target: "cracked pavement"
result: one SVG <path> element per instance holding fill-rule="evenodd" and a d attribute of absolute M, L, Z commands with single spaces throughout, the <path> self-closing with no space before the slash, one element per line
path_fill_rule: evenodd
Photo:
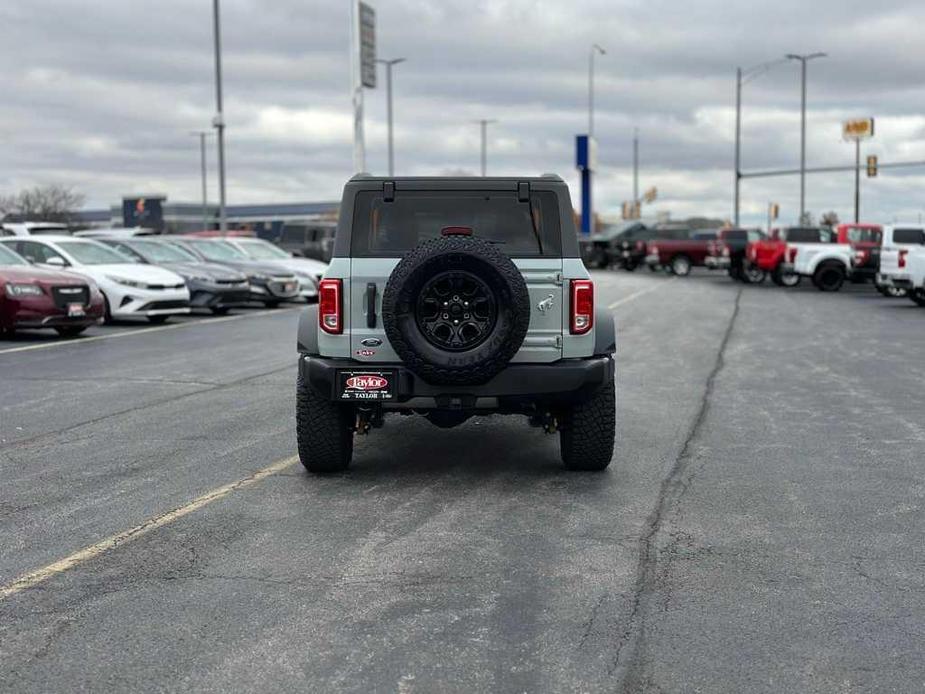
<path fill-rule="evenodd" d="M 576 691 L 678 692 L 911 691 L 925 687 L 925 573 L 922 464 L 925 451 L 925 364 L 912 358 L 925 328 L 925 312 L 903 299 L 884 299 L 865 286 L 826 296 L 808 288 L 744 287 L 707 272 L 676 281 L 647 273 L 596 273 L 598 301 L 602 306 L 661 284 L 618 307 L 618 424 L 615 460 L 606 474 L 565 473 L 554 440 L 516 418 L 481 418 L 447 431 L 416 418 L 394 418 L 359 442 L 350 474 L 310 479 L 298 466 L 286 468 L 0 602 L 0 691 Z M 0 356 L 0 586 L 255 472 L 294 453 L 294 311 L 237 321 Z"/>

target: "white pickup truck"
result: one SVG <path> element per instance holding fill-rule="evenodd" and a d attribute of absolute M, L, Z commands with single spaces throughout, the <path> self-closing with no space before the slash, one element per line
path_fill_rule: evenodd
<path fill-rule="evenodd" d="M 883 286 L 895 287 L 908 290 L 909 297 L 917 304 L 925 306 L 925 226 L 915 225 L 893 225 L 884 228 L 883 246 L 880 259 L 880 271 L 876 281 Z"/>
<path fill-rule="evenodd" d="M 802 236 L 811 236 L 812 240 L 793 242 L 788 239 L 783 271 L 811 278 L 812 284 L 822 291 L 839 291 L 852 268 L 853 248 L 849 243 L 837 243 L 837 236 L 832 230 L 824 228 L 804 228 Z"/>

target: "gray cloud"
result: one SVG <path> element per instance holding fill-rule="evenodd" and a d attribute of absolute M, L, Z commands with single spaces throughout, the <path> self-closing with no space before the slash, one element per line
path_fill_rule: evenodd
<path fill-rule="evenodd" d="M 925 159 L 925 79 L 921 70 L 925 49 L 917 34 L 925 15 L 921 2 L 783 1 L 755 3 L 604 0 L 565 2 L 558 0 L 378 0 L 379 54 L 409 58 L 395 70 L 397 173 L 420 174 L 478 170 L 478 117 L 498 118 L 491 128 L 490 172 L 501 174 L 561 173 L 578 192 L 573 163 L 573 136 L 587 127 L 587 47 L 596 40 L 609 52 L 598 60 L 596 125 L 602 166 L 594 193 L 600 211 L 613 212 L 631 194 L 630 147 L 633 127 L 639 127 L 642 141 L 642 184 L 659 186 L 658 208 L 675 214 L 730 215 L 734 73 L 736 65 L 754 65 L 793 52 L 825 50 L 831 57 L 810 64 L 809 164 L 850 163 L 853 149 L 840 140 L 840 120 L 869 114 L 878 117 L 878 136 L 864 148 L 888 160 Z M 13 0 L 0 7 L 2 71 L 0 77 L 0 192 L 40 182 L 70 183 L 86 193 L 92 205 L 107 205 L 124 193 L 160 191 L 179 201 L 198 197 L 198 148 L 189 130 L 207 128 L 214 108 L 210 3 L 166 0 L 155 5 L 109 0 Z M 333 199 L 351 172 L 351 119 L 348 86 L 348 4 L 343 0 L 224 0 L 223 9 L 229 196 L 232 202 Z M 798 164 L 799 90 L 797 65 L 781 64 L 744 88 L 743 162 L 746 169 L 789 167 Z M 882 220 L 917 216 L 923 205 L 915 193 L 925 181 L 925 170 L 909 169 L 864 182 L 864 217 Z M 742 203 L 749 222 L 761 222 L 768 200 L 780 201 L 786 222 L 796 216 L 796 178 L 745 182 Z M 808 182 L 808 208 L 851 216 L 853 174 L 813 175 Z M 382 173 L 386 162 L 384 89 L 367 91 L 368 169 Z"/>

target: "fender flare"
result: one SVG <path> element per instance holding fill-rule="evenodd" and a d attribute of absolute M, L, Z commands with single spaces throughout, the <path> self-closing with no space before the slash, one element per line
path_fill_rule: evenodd
<path fill-rule="evenodd" d="M 319 355 L 318 340 L 318 304 L 308 306 L 300 313 L 298 326 L 297 341 L 297 349 L 300 354 Z"/>
<path fill-rule="evenodd" d="M 830 262 L 836 262 L 841 264 L 844 268 L 847 275 L 851 272 L 850 258 L 846 260 L 842 254 L 830 252 L 821 252 L 812 258 L 807 269 L 807 274 L 811 277 L 822 264 Z"/>
<path fill-rule="evenodd" d="M 595 311 L 594 342 L 594 356 L 614 354 L 616 350 L 616 339 L 615 320 L 611 312 L 604 309 L 598 309 Z"/>

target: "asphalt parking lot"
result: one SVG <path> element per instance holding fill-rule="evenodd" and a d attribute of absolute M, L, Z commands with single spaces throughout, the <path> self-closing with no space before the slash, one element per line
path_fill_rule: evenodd
<path fill-rule="evenodd" d="M 916 691 L 925 687 L 924 363 L 914 355 L 925 331 L 925 312 L 906 299 L 885 299 L 866 286 L 827 296 L 809 288 L 751 287 L 704 273 L 683 280 L 640 273 L 596 273 L 598 305 L 611 306 L 618 322 L 618 425 L 615 461 L 604 474 L 566 473 L 558 460 L 557 441 L 514 418 L 484 418 L 444 431 L 418 418 L 394 418 L 360 442 L 349 474 L 309 478 L 294 457 L 295 328 L 297 309 L 184 321 L 155 329 L 97 328 L 71 342 L 33 336 L 0 343 L 0 688 L 4 691 L 628 691 Z"/>

